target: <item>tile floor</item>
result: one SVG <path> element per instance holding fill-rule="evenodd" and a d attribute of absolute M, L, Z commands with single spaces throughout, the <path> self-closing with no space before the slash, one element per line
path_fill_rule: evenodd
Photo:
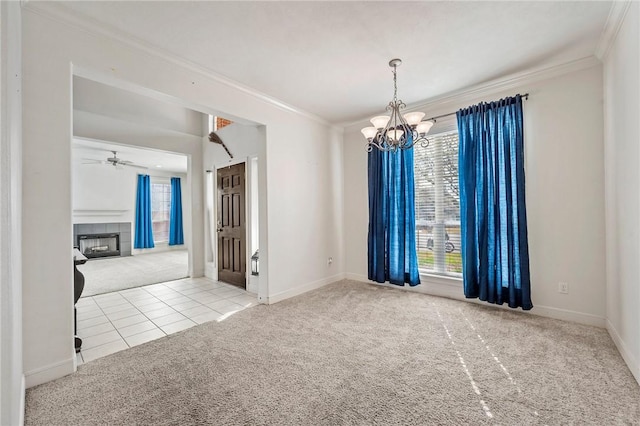
<path fill-rule="evenodd" d="M 205 278 L 192 279 L 189 278 L 88 297 L 81 298 L 76 305 L 78 336 L 83 339 L 82 350 L 77 355 L 78 365 L 188 328 L 208 321 L 222 320 L 231 314 L 257 304 L 256 298 L 240 288 Z"/>

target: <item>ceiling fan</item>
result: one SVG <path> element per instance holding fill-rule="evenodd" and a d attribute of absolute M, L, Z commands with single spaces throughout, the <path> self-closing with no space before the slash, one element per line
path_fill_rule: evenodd
<path fill-rule="evenodd" d="M 126 160 L 120 159 L 122 158 L 117 157 L 117 151 L 110 151 L 113 153 L 113 157 L 109 157 L 105 160 L 85 159 L 82 160 L 89 161 L 82 164 L 104 164 L 111 165 L 115 167 L 120 169 L 124 166 L 143 169 L 148 169 L 148 167 L 133 164 L 133 162 Z"/>

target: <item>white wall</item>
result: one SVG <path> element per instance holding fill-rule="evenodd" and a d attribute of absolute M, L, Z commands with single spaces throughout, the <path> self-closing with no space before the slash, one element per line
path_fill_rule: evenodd
<path fill-rule="evenodd" d="M 524 103 L 526 195 L 532 290 L 533 313 L 604 326 L 605 311 L 604 211 L 603 166 L 602 69 L 596 61 L 586 61 L 588 68 L 541 80 L 543 73 L 522 78 L 508 88 L 482 89 L 480 95 L 474 92 L 453 97 L 427 105 L 427 118 L 450 112 L 476 103 L 527 92 L 531 95 Z M 367 280 L 367 229 L 368 224 L 367 159 L 365 140 L 358 130 L 366 123 L 360 123 L 345 130 L 344 154 L 345 164 L 345 222 L 346 271 L 349 277 Z M 439 280 L 422 277 L 422 285 L 415 289 L 463 299 L 461 281 Z M 559 281 L 569 282 L 569 294 L 559 294 L 557 290 Z"/>
<path fill-rule="evenodd" d="M 111 117 L 125 121 L 133 122 L 147 126 L 197 136 L 202 136 L 202 128 L 203 114 L 172 103 L 160 101 L 149 97 L 80 77 L 75 76 L 73 80 L 74 87 L 73 96 L 74 109 Z"/>
<path fill-rule="evenodd" d="M 23 140 L 24 157 L 23 180 L 23 253 L 28 256 L 36 250 L 43 250 L 50 254 L 38 258 L 23 268 L 24 302 L 24 363 L 28 387 L 71 373 L 74 369 L 72 295 L 72 257 L 71 200 L 72 73 L 116 86 L 144 90 L 187 104 L 190 108 L 204 112 L 225 111 L 229 117 L 241 117 L 264 125 L 266 143 L 259 161 L 260 186 L 259 203 L 261 247 L 266 246 L 261 258 L 260 293 L 270 301 L 292 296 L 342 277 L 342 133 L 322 121 L 276 104 L 226 82 L 190 65 L 180 64 L 179 60 L 93 32 L 83 21 L 64 22 L 64 18 L 50 19 L 34 8 L 47 8 L 45 4 L 25 3 L 23 11 L 24 117 Z M 160 136 L 136 134 L 141 145 L 172 152 L 168 141 Z M 199 194 L 203 194 L 202 159 L 190 152 L 190 179 L 200 182 Z M 193 225 L 202 227 L 204 206 L 194 195 L 192 199 Z M 129 144 L 117 127 L 110 126 L 106 140 Z M 194 232 L 195 245 L 204 247 L 204 232 Z M 332 255 L 335 261 L 329 268 L 325 260 Z"/>
<path fill-rule="evenodd" d="M 21 64 L 21 11 L 19 2 L 0 2 L 0 9 L 0 160 L 0 425 L 22 425 L 24 409 L 24 390 L 22 334 L 22 297 L 21 214 L 22 210 L 21 189 L 22 158 L 21 145 L 22 109 L 21 86 L 22 77 Z"/>
<path fill-rule="evenodd" d="M 629 8 L 617 36 L 604 59 L 605 132 L 605 170 L 607 251 L 607 295 L 607 327 L 617 346 L 635 377 L 640 383 L 640 292 L 640 172 L 638 166 L 640 162 L 640 83 L 640 45 L 639 22 L 640 8 L 638 2 L 632 2 Z"/>

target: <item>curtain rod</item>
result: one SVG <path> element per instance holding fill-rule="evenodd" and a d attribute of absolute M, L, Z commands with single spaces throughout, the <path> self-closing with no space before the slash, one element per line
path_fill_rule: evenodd
<path fill-rule="evenodd" d="M 434 122 L 438 119 L 446 117 L 457 114 L 457 110 L 456 112 L 453 112 L 436 116 L 430 118 L 426 120 L 428 121 L 433 120 Z M 524 95 L 521 95 L 521 98 L 523 98 L 528 101 L 529 93 L 525 93 Z"/>

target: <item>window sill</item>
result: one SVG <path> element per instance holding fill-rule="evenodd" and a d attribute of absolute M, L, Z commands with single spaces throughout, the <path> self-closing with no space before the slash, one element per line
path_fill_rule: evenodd
<path fill-rule="evenodd" d="M 462 277 L 449 276 L 430 273 L 423 270 L 419 270 L 421 282 L 424 284 L 431 284 L 446 285 L 454 287 L 462 287 Z"/>

